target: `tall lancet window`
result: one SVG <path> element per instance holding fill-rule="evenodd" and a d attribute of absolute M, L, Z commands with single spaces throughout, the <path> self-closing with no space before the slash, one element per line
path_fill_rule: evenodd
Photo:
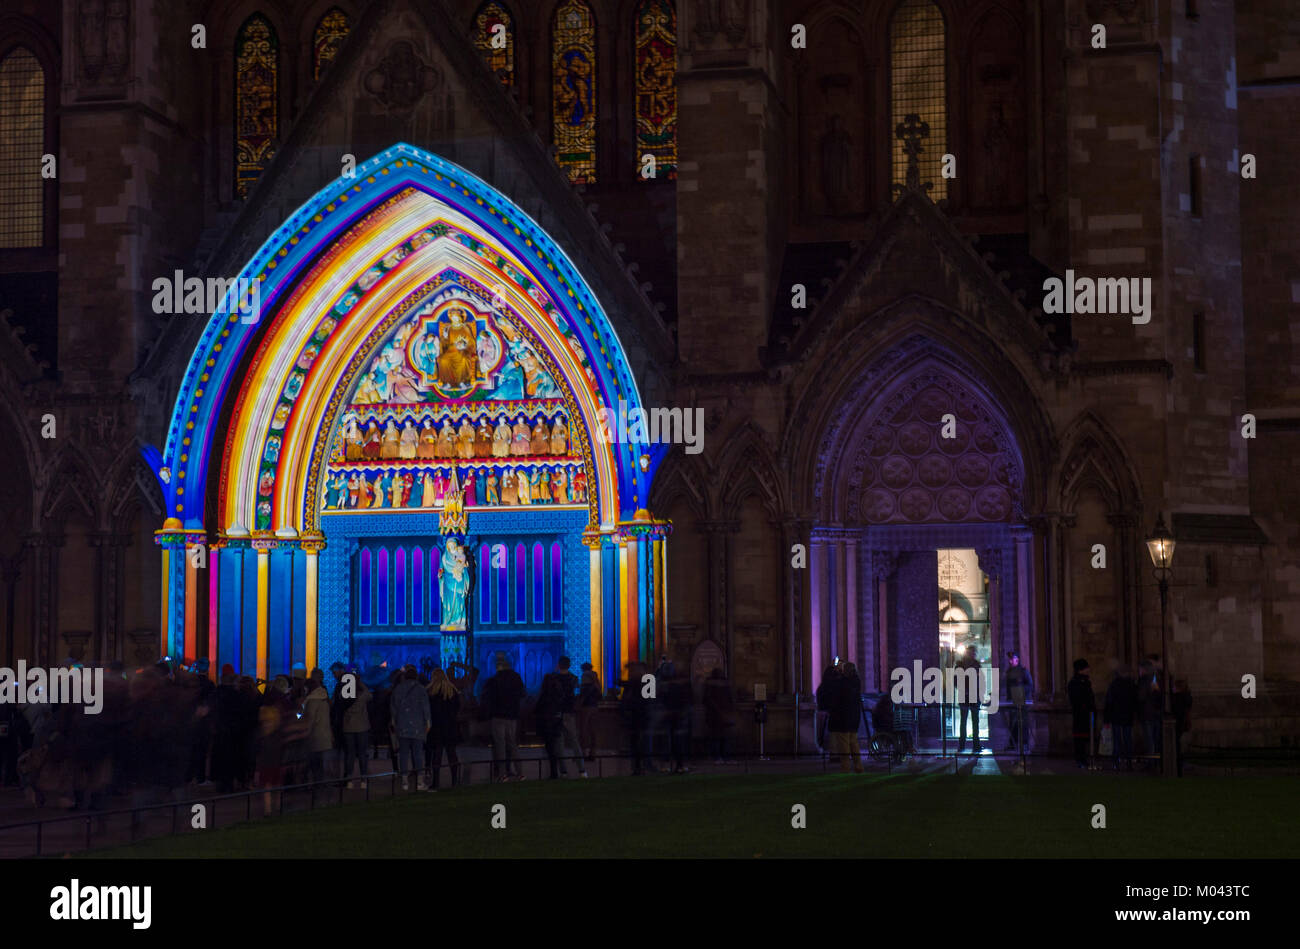
<path fill-rule="evenodd" d="M 572 182 L 593 183 L 596 175 L 596 33 L 594 15 L 584 0 L 565 0 L 556 8 L 552 34 L 552 85 L 553 131 L 558 160 Z"/>
<path fill-rule="evenodd" d="M 319 80 L 328 66 L 335 58 L 349 31 L 349 22 L 347 14 L 337 8 L 332 8 L 323 15 L 316 27 L 313 39 L 313 79 Z"/>
<path fill-rule="evenodd" d="M 635 85 L 637 165 L 643 179 L 649 180 L 651 176 L 644 172 L 647 154 L 654 157 L 654 178 L 675 178 L 677 161 L 676 18 L 672 0 L 641 0 L 635 19 Z"/>
<path fill-rule="evenodd" d="M 45 152 L 45 74 L 37 58 L 26 48 L 16 47 L 0 63 L 0 198 L 5 209 L 0 218 L 0 248 L 40 247 L 44 242 L 44 180 L 42 176 L 42 157 Z"/>
<path fill-rule="evenodd" d="M 906 138 L 898 137 L 899 126 L 904 126 L 905 135 L 919 141 L 922 150 L 918 157 L 920 181 L 933 183 L 929 193 L 935 202 L 947 196 L 946 180 L 940 175 L 941 157 L 947 150 L 945 27 L 942 13 L 936 4 L 927 0 L 906 0 L 896 8 L 891 23 L 891 101 L 892 179 L 895 184 L 904 185 L 909 161 Z"/>
<path fill-rule="evenodd" d="M 480 7 L 475 17 L 473 34 L 475 45 L 491 70 L 506 89 L 513 88 L 515 81 L 515 39 L 514 22 L 509 10 L 503 3 L 487 2 Z"/>
<path fill-rule="evenodd" d="M 244 23 L 237 34 L 235 46 L 235 193 L 238 198 L 246 197 L 253 184 L 274 156 L 278 133 L 278 40 L 269 22 L 261 14 L 253 14 Z"/>

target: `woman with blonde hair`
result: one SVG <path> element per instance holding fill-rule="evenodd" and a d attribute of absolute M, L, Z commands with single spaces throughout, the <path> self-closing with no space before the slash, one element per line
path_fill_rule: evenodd
<path fill-rule="evenodd" d="M 443 752 L 445 749 L 453 787 L 459 783 L 459 763 L 456 747 L 460 739 L 457 720 L 460 707 L 460 692 L 442 669 L 438 668 L 432 672 L 427 690 L 429 696 L 432 724 L 426 739 L 427 766 L 430 770 L 429 791 L 438 791 Z"/>

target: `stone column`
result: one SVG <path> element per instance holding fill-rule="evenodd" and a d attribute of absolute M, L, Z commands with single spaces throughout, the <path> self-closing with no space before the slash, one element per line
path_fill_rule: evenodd
<path fill-rule="evenodd" d="M 731 535 L 738 531 L 739 524 L 728 521 L 701 521 L 697 528 L 708 537 L 709 637 L 722 648 L 727 662 L 727 675 L 732 674 L 732 662 L 733 638 L 731 634 L 732 617 L 730 564 L 731 560 Z"/>
<path fill-rule="evenodd" d="M 1012 532 L 1014 543 L 1013 553 L 1016 582 L 1017 629 L 1015 647 L 1022 657 L 1022 665 L 1033 671 L 1038 671 L 1038 642 L 1033 630 L 1033 611 L 1035 587 L 1033 580 L 1033 568 L 1032 555 L 1033 533 L 1028 527 L 1015 527 Z"/>
<path fill-rule="evenodd" d="M 26 537 L 24 543 L 29 552 L 29 561 L 31 568 L 29 575 L 31 611 L 30 647 L 29 662 L 38 665 L 49 666 L 56 619 L 54 612 L 54 604 L 57 600 L 57 549 L 63 541 L 48 533 L 41 532 L 30 534 Z"/>
<path fill-rule="evenodd" d="M 888 689 L 890 682 L 890 665 L 889 658 L 890 636 L 888 625 L 888 583 L 897 566 L 897 551 L 873 550 L 871 554 L 872 558 L 872 575 L 875 586 L 874 635 L 878 659 L 877 674 L 877 685 L 882 690 Z"/>

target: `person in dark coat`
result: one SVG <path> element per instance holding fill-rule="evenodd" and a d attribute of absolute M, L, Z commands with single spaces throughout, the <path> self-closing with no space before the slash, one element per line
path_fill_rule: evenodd
<path fill-rule="evenodd" d="M 690 752 L 691 736 L 691 713 L 692 699 L 690 681 L 686 676 L 674 674 L 668 681 L 661 681 L 662 696 L 670 742 L 670 749 L 673 759 L 673 773 L 682 774 L 690 772 L 685 760 Z"/>
<path fill-rule="evenodd" d="M 459 783 L 459 761 L 456 748 L 460 740 L 458 721 L 462 696 L 442 669 L 432 670 L 428 690 L 432 724 L 426 742 L 427 766 L 430 770 L 429 790 L 435 792 L 439 789 L 442 758 L 445 750 L 453 788 Z"/>
<path fill-rule="evenodd" d="M 391 713 L 399 751 L 398 759 L 403 791 L 408 789 L 408 772 L 414 780 L 414 790 L 426 790 L 424 775 L 424 745 L 432 724 L 428 694 L 418 680 L 418 670 L 413 664 L 409 664 L 403 667 L 401 680 L 394 687 L 391 698 Z"/>
<path fill-rule="evenodd" d="M 1093 724 L 1093 715 L 1096 709 L 1095 697 L 1090 679 L 1090 666 L 1085 659 L 1078 659 L 1073 663 L 1074 675 L 1068 684 L 1067 691 L 1072 713 L 1072 733 L 1076 765 L 1081 768 L 1088 768 Z"/>
<path fill-rule="evenodd" d="M 595 725 L 599 704 L 602 698 L 602 690 L 600 680 L 591 663 L 583 663 L 578 704 L 578 713 L 580 741 L 586 760 L 595 760 Z"/>
<path fill-rule="evenodd" d="M 500 781 L 523 780 L 523 775 L 518 762 L 518 730 L 522 704 L 526 691 L 522 678 L 510 666 L 510 662 L 505 654 L 499 654 L 496 660 L 496 673 L 483 684 L 482 697 L 490 721 L 493 744 L 493 778 Z"/>
<path fill-rule="evenodd" d="M 226 664 L 222 668 L 219 685 L 214 691 L 211 704 L 212 730 L 212 750 L 211 773 L 219 793 L 232 793 L 242 771 L 244 731 L 247 716 L 244 697 L 237 688 L 233 666 Z"/>
<path fill-rule="evenodd" d="M 823 677 L 815 693 L 817 711 L 816 716 L 816 744 L 821 751 L 826 752 L 826 735 L 831 703 L 830 696 L 834 688 L 834 679 L 838 676 L 840 671 L 837 665 L 830 665 L 824 670 Z"/>
<path fill-rule="evenodd" d="M 729 682 L 724 675 L 722 669 L 714 667 L 703 688 L 703 701 L 710 744 L 710 750 L 714 757 L 715 763 L 723 763 L 726 756 L 728 731 L 736 725 L 735 705 Z"/>
<path fill-rule="evenodd" d="M 1005 691 L 1010 701 L 1005 707 L 1009 734 L 1008 750 L 1016 750 L 1023 744 L 1028 751 L 1027 723 L 1025 707 L 1032 699 L 1033 686 L 1032 679 L 1028 671 L 1022 664 L 1018 653 L 1013 651 L 1008 653 L 1008 667 L 1004 680 Z"/>
<path fill-rule="evenodd" d="M 861 757 L 858 734 L 862 713 L 861 680 L 853 663 L 844 663 L 839 673 L 832 681 L 832 686 L 827 697 L 829 706 L 828 729 L 831 735 L 831 747 L 833 752 L 839 755 L 841 772 L 846 772 L 851 769 L 859 774 L 864 770 Z"/>
<path fill-rule="evenodd" d="M 1115 676 L 1107 690 L 1103 706 L 1103 722 L 1110 725 L 1112 730 L 1114 767 L 1118 771 L 1122 761 L 1127 769 L 1132 770 L 1132 728 L 1137 708 L 1137 685 L 1130 673 L 1129 668 L 1121 666 L 1116 671 Z"/>
<path fill-rule="evenodd" d="M 894 731 L 894 705 L 890 692 L 886 691 L 881 693 L 872 710 L 872 723 L 875 731 L 889 733 Z"/>
<path fill-rule="evenodd" d="M 1155 664 L 1147 659 L 1139 665 L 1138 684 L 1138 711 L 1145 740 L 1145 755 L 1159 757 L 1162 753 L 1162 726 L 1164 697 L 1161 689 L 1160 676 Z M 1147 766 L 1153 766 L 1149 760 Z"/>
<path fill-rule="evenodd" d="M 650 721 L 650 710 L 643 692 L 642 678 L 646 671 L 645 663 L 632 662 L 627 665 L 627 677 L 622 684 L 620 700 L 620 713 L 628 738 L 632 763 L 632 775 L 637 776 L 643 775 L 648 768 L 653 771 L 653 763 L 649 760 L 648 733 Z"/>
<path fill-rule="evenodd" d="M 980 664 L 974 645 L 968 645 L 963 655 L 956 663 L 957 674 L 958 702 L 960 724 L 957 754 L 961 754 L 965 747 L 969 720 L 972 732 L 972 754 L 976 755 L 980 754 L 980 687 L 979 676 Z"/>
<path fill-rule="evenodd" d="M 208 762 L 211 740 L 211 703 L 216 686 L 208 676 L 209 662 L 208 658 L 200 658 L 195 664 L 193 674 L 185 679 L 184 684 L 193 708 L 193 720 L 191 730 L 190 753 L 187 768 L 186 781 L 192 780 L 200 786 L 208 786 L 212 783 L 208 778 Z"/>
<path fill-rule="evenodd" d="M 558 685 L 559 704 L 561 713 L 557 741 L 560 773 L 563 777 L 567 773 L 566 756 L 576 760 L 579 773 L 582 777 L 588 777 L 579 734 L 576 691 L 580 685 L 580 679 L 571 672 L 571 660 L 566 656 L 561 656 L 558 661 L 556 673 Z"/>
<path fill-rule="evenodd" d="M 550 779 L 558 779 L 560 774 L 558 749 L 561 731 L 563 692 L 563 683 L 557 670 L 544 674 L 534 709 L 537 732 L 543 741 L 548 760 Z"/>

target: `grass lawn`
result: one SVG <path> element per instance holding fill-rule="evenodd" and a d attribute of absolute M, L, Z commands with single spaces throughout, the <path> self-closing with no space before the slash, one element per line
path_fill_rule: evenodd
<path fill-rule="evenodd" d="M 1292 777 L 1207 777 L 1174 781 L 1091 774 L 1074 776 L 862 775 L 806 775 L 646 777 L 475 786 L 372 803 L 340 806 L 222 829 L 163 838 L 86 854 L 95 857 L 227 858 L 324 857 L 731 857 L 1048 857 L 1242 858 L 1293 857 L 1300 852 L 1300 819 L 1295 810 L 1300 780 Z M 1107 829 L 1091 829 L 1093 804 L 1106 806 Z M 491 829 L 491 808 L 505 804 L 507 829 Z M 807 828 L 791 828 L 791 807 L 806 805 Z"/>

